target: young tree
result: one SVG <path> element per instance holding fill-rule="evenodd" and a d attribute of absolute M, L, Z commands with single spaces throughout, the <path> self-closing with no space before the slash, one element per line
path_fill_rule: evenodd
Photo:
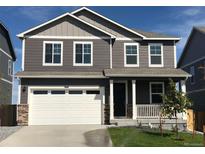
<path fill-rule="evenodd" d="M 177 139 L 179 139 L 178 130 L 178 119 L 177 115 L 178 113 L 182 113 L 186 112 L 187 109 L 190 108 L 192 103 L 191 102 L 187 96 L 182 92 L 177 90 L 176 88 L 176 84 L 174 83 L 172 79 L 169 79 L 169 83 L 168 85 L 166 94 L 162 95 L 163 103 L 161 106 L 161 111 L 162 115 L 168 117 L 170 120 L 173 117 L 175 117 L 176 123 L 176 135 Z"/>

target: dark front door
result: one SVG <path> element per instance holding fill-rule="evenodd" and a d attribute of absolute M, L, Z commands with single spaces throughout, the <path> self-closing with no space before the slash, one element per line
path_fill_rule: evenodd
<path fill-rule="evenodd" d="M 125 86 L 125 83 L 114 83 L 114 116 L 126 116 L 125 111 L 126 99 L 125 88 L 126 90 Z"/>

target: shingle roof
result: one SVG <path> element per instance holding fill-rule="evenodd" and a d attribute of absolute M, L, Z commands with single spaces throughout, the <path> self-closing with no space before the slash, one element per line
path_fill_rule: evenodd
<path fill-rule="evenodd" d="M 189 74 L 184 71 L 180 69 L 176 69 L 166 68 L 167 69 L 161 68 L 116 68 L 112 69 L 106 69 L 104 70 L 105 76 L 110 77 L 190 77 L 190 74 Z"/>
<path fill-rule="evenodd" d="M 6 33 L 6 35 L 8 43 L 11 53 L 11 55 L 14 61 L 16 60 L 16 56 L 13 46 L 9 32 L 5 25 L 4 25 L 2 21 L 0 21 L 0 26 Z"/>
<path fill-rule="evenodd" d="M 16 73 L 16 77 L 25 78 L 97 78 L 116 77 L 184 77 L 190 77 L 191 75 L 180 69 L 176 69 L 166 68 L 167 69 L 161 68 L 115 68 L 111 69 L 105 69 L 103 74 L 103 70 L 102 72 L 33 72 L 24 71 L 22 72 L 18 72 Z"/>
<path fill-rule="evenodd" d="M 147 32 L 146 30 L 146 32 L 142 30 L 137 29 L 133 28 L 135 29 L 131 29 L 147 37 L 148 38 L 176 38 L 176 36 L 173 36 L 160 33 L 154 32 Z"/>
<path fill-rule="evenodd" d="M 105 75 L 104 77 L 103 72 L 40 72 L 28 71 L 30 72 L 26 71 L 22 71 L 24 72 L 18 72 L 16 73 L 16 77 L 20 77 L 27 78 L 31 77 L 34 78 L 36 77 L 41 78 L 39 77 L 44 78 L 105 78 Z"/>

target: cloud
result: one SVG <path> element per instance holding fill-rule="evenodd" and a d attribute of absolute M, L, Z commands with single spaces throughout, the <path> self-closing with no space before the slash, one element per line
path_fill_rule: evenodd
<path fill-rule="evenodd" d="M 19 9 L 19 13 L 28 18 L 32 20 L 39 21 L 44 21 L 48 20 L 50 16 L 52 11 L 52 7 L 38 7 L 34 6 L 36 7 L 20 7 Z"/>
<path fill-rule="evenodd" d="M 201 8 L 191 8 L 184 10 L 182 13 L 185 15 L 190 16 L 194 16 L 200 14 L 202 12 Z"/>

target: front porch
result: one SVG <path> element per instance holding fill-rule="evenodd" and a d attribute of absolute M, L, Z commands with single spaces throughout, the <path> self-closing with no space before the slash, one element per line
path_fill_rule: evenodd
<path fill-rule="evenodd" d="M 160 100 L 159 95 L 162 93 L 166 93 L 166 89 L 168 82 L 168 78 L 160 79 L 161 78 L 155 79 L 118 79 L 114 78 L 116 79 L 112 79 L 109 81 L 110 97 L 110 121 L 111 125 L 112 123 L 120 125 L 131 125 L 148 124 L 150 123 L 155 124 L 159 123 L 160 113 L 160 104 L 163 102 L 157 102 L 157 99 Z M 160 92 L 158 94 L 157 91 L 154 94 L 152 84 L 154 85 L 155 83 L 160 85 L 161 84 L 162 89 L 156 89 Z M 179 115 L 179 123 L 185 123 L 185 115 Z M 175 80 L 176 83 L 179 82 L 183 85 L 181 89 L 185 92 L 185 85 L 183 80 Z M 174 119 L 172 120 L 167 119 L 169 118 L 165 118 L 164 120 L 169 123 L 175 124 L 174 123 Z M 157 88 L 156 86 L 155 89 Z"/>

